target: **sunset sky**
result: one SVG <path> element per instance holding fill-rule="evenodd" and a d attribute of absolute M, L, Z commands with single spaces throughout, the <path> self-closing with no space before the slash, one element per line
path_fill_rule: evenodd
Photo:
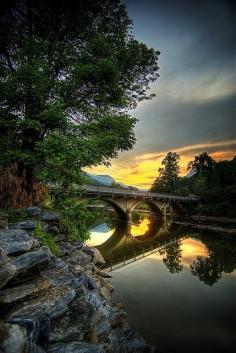
<path fill-rule="evenodd" d="M 152 92 L 156 93 L 156 97 L 151 101 L 142 102 L 131 114 L 138 119 L 135 130 L 137 141 L 132 151 L 121 153 L 117 159 L 112 160 L 112 166 L 108 168 L 101 166 L 86 170 L 95 174 L 108 174 L 118 181 L 145 189 L 149 189 L 157 174 L 163 156 L 169 151 L 178 152 L 181 156 L 180 164 L 182 175 L 186 174 L 186 165 L 197 153 L 208 152 L 216 160 L 232 158 L 236 153 L 236 80 L 234 10 L 233 2 L 225 0 L 201 0 L 197 1 L 189 0 L 125 0 L 129 15 L 133 21 L 133 33 L 137 39 L 161 51 L 159 63 L 160 69 L 160 79 L 151 86 Z"/>

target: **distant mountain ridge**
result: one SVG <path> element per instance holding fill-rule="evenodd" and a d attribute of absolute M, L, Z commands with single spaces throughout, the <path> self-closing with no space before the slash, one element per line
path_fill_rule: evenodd
<path fill-rule="evenodd" d="M 98 186 L 114 187 L 126 189 L 133 189 L 133 187 L 125 185 L 125 184 L 118 182 L 115 179 L 108 175 L 99 175 L 91 174 L 86 172 L 85 174 L 87 178 L 88 178 L 91 185 Z"/>

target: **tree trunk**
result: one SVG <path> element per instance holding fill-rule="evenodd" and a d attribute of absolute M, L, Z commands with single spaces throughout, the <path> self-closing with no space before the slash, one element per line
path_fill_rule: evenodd
<path fill-rule="evenodd" d="M 25 166 L 21 163 L 15 162 L 9 167 L 1 167 L 0 176 L 0 208 L 21 208 L 39 204 L 46 195 L 47 191 L 46 187 L 38 183 L 37 182 L 34 177 L 34 173 L 32 167 Z"/>

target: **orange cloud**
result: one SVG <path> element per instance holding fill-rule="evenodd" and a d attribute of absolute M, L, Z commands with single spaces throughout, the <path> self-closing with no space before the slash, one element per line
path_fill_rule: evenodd
<path fill-rule="evenodd" d="M 114 178 L 118 182 L 120 182 L 140 188 L 145 189 L 150 189 L 150 188 L 158 174 L 158 170 L 161 165 L 161 161 L 168 151 L 137 155 L 133 160 L 127 159 L 126 164 L 121 158 L 115 159 L 110 167 L 100 166 L 90 168 L 86 168 L 86 171 L 95 174 L 108 174 Z M 196 154 L 207 151 L 216 161 L 230 159 L 236 154 L 236 140 L 229 140 L 220 142 L 205 144 L 198 144 L 175 149 L 174 151 L 180 154 L 180 173 L 182 176 L 187 174 L 187 164 L 193 159 Z"/>
<path fill-rule="evenodd" d="M 211 149 L 211 148 L 222 147 L 231 146 L 236 147 L 236 139 L 232 140 L 224 141 L 212 143 L 198 144 L 186 146 L 179 148 L 174 149 L 174 152 L 181 154 L 182 153 L 187 155 L 189 151 L 192 156 L 192 153 L 198 150 Z M 161 157 L 170 151 L 163 151 L 161 152 L 145 154 L 138 156 L 134 159 L 140 160 L 153 159 Z"/>

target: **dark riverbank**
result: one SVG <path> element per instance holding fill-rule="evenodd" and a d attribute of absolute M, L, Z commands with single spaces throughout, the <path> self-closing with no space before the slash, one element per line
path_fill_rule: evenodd
<path fill-rule="evenodd" d="M 198 215 L 195 215 L 191 216 L 192 219 L 198 221 L 207 222 L 211 222 L 231 225 L 234 224 L 235 224 L 236 227 L 236 218 L 232 218 L 224 216 L 219 217 L 211 216 Z"/>
<path fill-rule="evenodd" d="M 218 232 L 223 233 L 232 234 L 236 235 L 236 220 L 235 218 L 223 217 L 218 217 L 193 215 L 190 217 L 188 217 L 184 220 L 175 220 L 174 223 L 177 224 L 190 227 L 201 230 L 206 230 L 214 232 Z"/>

